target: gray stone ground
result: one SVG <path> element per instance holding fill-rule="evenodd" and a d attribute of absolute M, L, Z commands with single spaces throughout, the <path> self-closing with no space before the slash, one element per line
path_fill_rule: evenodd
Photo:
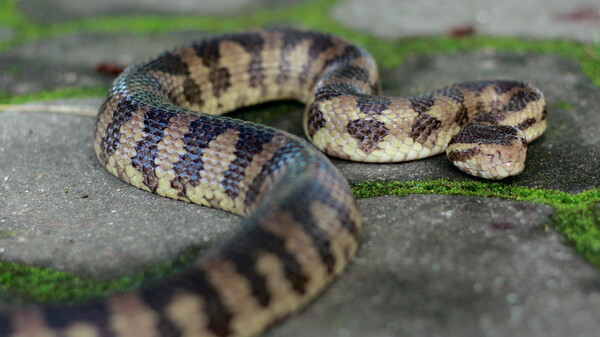
<path fill-rule="evenodd" d="M 241 16 L 268 8 L 284 8 L 301 2 L 304 0 L 288 0 L 284 1 L 272 0 L 229 0 L 207 1 L 171 0 L 167 1 L 153 0 L 113 0 L 91 1 L 56 0 L 22 0 L 19 4 L 19 9 L 29 18 L 42 23 L 53 23 L 102 16 L 128 15 L 132 16 L 152 14 L 199 15 L 215 15 L 220 17 Z"/>
<path fill-rule="evenodd" d="M 475 197 L 416 195 L 402 198 L 390 196 L 358 201 L 366 225 L 363 245 L 355 262 L 325 294 L 300 314 L 275 327 L 267 336 L 598 336 L 600 311 L 600 273 L 582 260 L 548 225 L 554 212 L 550 207 L 531 203 Z M 236 228 L 237 217 L 223 212 L 158 197 L 129 186 L 107 173 L 95 159 L 91 144 L 93 118 L 42 113 L 8 111 L 0 114 L 0 230 L 16 233 L 0 240 L 0 258 L 105 279 L 127 275 L 174 258 L 182 249 L 207 247 Z M 573 193 L 600 186 L 600 116 L 596 112 L 600 102 L 600 90 L 585 77 L 577 63 L 556 56 L 512 53 L 480 52 L 467 54 L 419 56 L 382 75 L 386 94 L 405 95 L 431 90 L 458 81 L 486 78 L 517 78 L 536 83 L 548 97 L 550 125 L 546 134 L 530 146 L 526 172 L 507 183 L 557 189 Z M 168 34 L 74 34 L 28 43 L 0 53 L 0 89 L 13 94 L 71 86 L 108 85 L 111 79 L 92 72 L 96 63 L 107 60 L 125 64 L 207 34 L 188 31 Z M 506 4 L 482 12 L 471 8 L 456 16 L 444 2 L 346 1 L 336 6 L 331 16 L 345 24 L 377 34 L 388 20 L 392 28 L 382 37 L 438 33 L 476 19 L 484 32 L 542 38 L 560 36 L 590 41 L 599 26 L 593 18 L 561 25 L 552 20 L 587 6 L 586 12 L 598 13 L 600 6 L 576 1 L 564 5 L 538 0 L 524 4 L 549 3 L 539 8 L 540 19 L 526 21 L 519 15 L 506 15 Z M 274 1 L 207 1 L 191 10 L 190 1 L 160 2 L 130 0 L 102 2 L 58 0 L 44 2 L 24 0 L 18 5 L 28 18 L 48 22 L 87 18 L 94 14 L 110 15 L 121 9 L 128 14 L 167 13 L 212 13 L 223 16 L 285 4 Z M 444 178 L 472 180 L 449 165 L 443 155 L 429 159 L 394 165 L 358 164 L 333 160 L 351 182 Z M 266 113 L 273 125 L 301 135 L 301 104 L 269 104 L 239 112 L 233 115 L 262 122 Z M 435 2 L 449 15 L 438 15 L 428 31 L 410 31 L 393 22 L 406 22 L 406 14 L 426 18 Z M 82 104 L 98 107 L 101 99 L 60 101 L 63 105 Z M 370 27 L 362 19 L 366 12 L 382 20 Z M 0 39 L 10 39 L 11 31 L 0 29 Z M 400 13 L 397 20 L 388 19 L 386 13 Z M 527 30 L 521 26 L 528 22 L 535 29 Z M 150 4 L 139 12 L 140 4 Z M 42 15 L 51 10 L 55 15 Z"/>
<path fill-rule="evenodd" d="M 600 7 L 597 1 L 581 0 L 564 1 L 560 0 L 531 1 L 513 0 L 474 0 L 452 1 L 430 0 L 411 1 L 371 0 L 367 2 L 362 0 L 348 0 L 336 7 L 332 13 L 333 17 L 346 25 L 368 31 L 379 37 L 390 38 L 401 36 L 438 34 L 462 27 L 471 26 L 480 33 L 498 35 L 514 35 L 535 38 L 568 38 L 583 41 L 597 41 L 600 36 Z"/>
<path fill-rule="evenodd" d="M 95 66 L 108 60 L 116 64 L 130 64 L 156 54 L 166 49 L 204 37 L 207 34 L 197 31 L 189 31 L 156 35 L 146 34 L 135 35 L 126 33 L 116 34 L 84 33 L 64 36 L 34 42 L 10 49 L 0 55 L 0 62 L 5 70 L 0 75 L 0 87 L 9 94 L 22 94 L 42 90 L 51 90 L 67 86 L 95 86 L 99 85 L 108 86 L 112 81 L 111 77 L 93 71 Z"/>

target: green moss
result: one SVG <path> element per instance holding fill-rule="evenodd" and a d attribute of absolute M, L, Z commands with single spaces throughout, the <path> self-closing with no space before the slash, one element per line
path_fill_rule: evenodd
<path fill-rule="evenodd" d="M 492 183 L 472 181 L 454 181 L 443 179 L 440 180 L 424 181 L 374 183 L 369 182 L 358 184 L 352 186 L 356 198 L 367 198 L 385 195 L 392 195 L 405 196 L 409 194 L 469 195 L 484 197 L 493 197 L 541 203 L 552 207 L 557 211 L 552 221 L 552 227 L 565 236 L 568 242 L 576 247 L 577 251 L 587 260 L 595 266 L 600 269 L 600 188 L 593 189 L 574 195 L 565 192 L 554 190 L 531 188 L 509 185 L 502 183 Z"/>
<path fill-rule="evenodd" d="M 262 104 L 255 106 L 239 109 L 227 115 L 230 117 L 244 120 L 265 125 L 277 125 L 277 122 L 290 119 L 290 113 L 297 110 L 303 111 L 304 107 L 305 106 L 295 101 L 284 101 L 282 102 L 271 102 Z M 301 121 L 299 121 L 299 125 L 301 125 Z"/>
<path fill-rule="evenodd" d="M 38 101 L 46 101 L 64 98 L 101 97 L 106 95 L 107 88 L 97 86 L 95 87 L 66 87 L 54 90 L 45 90 L 19 95 L 10 95 L 0 91 L 0 104 L 17 104 Z"/>
<path fill-rule="evenodd" d="M 469 195 L 484 197 L 494 197 L 540 203 L 553 207 L 557 211 L 552 221 L 552 227 L 564 235 L 570 244 L 574 245 L 581 256 L 600 269 L 600 187 L 573 195 L 561 191 L 513 186 L 500 183 L 489 183 L 473 181 L 455 181 L 440 179 L 442 180 L 374 183 L 369 182 L 352 185 L 356 198 L 368 198 L 385 195 L 405 196 L 411 194 Z M 174 262 L 156 266 L 133 276 L 107 281 L 82 278 L 71 273 L 60 272 L 47 268 L 33 267 L 15 263 L 0 262 L 0 297 L 12 303 L 33 302 L 53 303 L 79 301 L 116 292 L 132 290 L 148 280 L 160 278 L 170 273 L 176 268 L 181 267 L 197 256 L 199 252 L 188 252 Z"/>
<path fill-rule="evenodd" d="M 574 110 L 578 107 L 576 105 L 569 102 L 563 101 L 559 101 L 552 103 L 552 107 L 557 109 L 566 110 Z"/>
<path fill-rule="evenodd" d="M 95 32 L 116 33 L 121 32 L 144 33 L 153 33 L 194 29 L 212 31 L 229 31 L 237 29 L 285 23 L 286 24 L 295 23 L 307 27 L 318 28 L 319 23 L 332 21 L 328 15 L 329 10 L 339 0 L 316 0 L 306 2 L 280 9 L 260 11 L 249 15 L 227 16 L 214 15 L 202 16 L 184 16 L 136 15 L 101 17 L 94 17 L 47 25 L 32 21 L 28 21 L 17 9 L 18 0 L 4 0 L 0 4 L 0 22 L 18 32 L 17 37 L 8 42 L 0 44 L 0 51 L 9 47 L 29 41 L 68 34 L 75 32 Z"/>
<path fill-rule="evenodd" d="M 4 301 L 15 305 L 32 302 L 39 303 L 54 303 L 77 302 L 92 298 L 105 296 L 112 293 L 133 290 L 149 280 L 161 278 L 179 268 L 183 267 L 200 254 L 198 250 L 186 252 L 174 261 L 152 267 L 136 275 L 105 281 L 101 281 L 90 278 L 82 278 L 72 273 L 57 271 L 50 268 L 33 267 L 17 263 L 0 262 L 0 297 Z"/>
<path fill-rule="evenodd" d="M 10 27 L 16 30 L 21 30 L 29 24 L 22 14 L 17 10 L 16 6 L 19 0 L 2 0 L 0 3 L 0 21 L 4 27 L 5 26 Z"/>
<path fill-rule="evenodd" d="M 16 231 L 6 230 L 4 231 L 0 231 L 0 239 L 8 238 L 16 234 L 17 233 Z"/>
<path fill-rule="evenodd" d="M 10 76 L 15 76 L 20 74 L 24 71 L 23 70 L 21 67 L 17 66 L 13 66 L 6 68 L 5 73 Z"/>

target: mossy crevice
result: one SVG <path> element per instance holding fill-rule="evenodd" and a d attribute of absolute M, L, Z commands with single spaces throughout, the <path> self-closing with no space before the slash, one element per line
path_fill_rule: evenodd
<path fill-rule="evenodd" d="M 505 184 L 473 181 L 456 181 L 444 179 L 439 180 L 400 182 L 368 182 L 352 185 L 353 190 L 357 199 L 389 195 L 405 196 L 411 194 L 467 195 L 485 197 L 492 197 L 533 202 L 550 206 L 557 212 L 553 218 L 551 226 L 565 237 L 568 243 L 573 245 L 582 257 L 600 270 L 600 187 L 576 194 L 571 194 L 561 191 L 548 189 L 532 188 Z"/>
<path fill-rule="evenodd" d="M 70 98 L 68 99 L 78 98 L 101 97 L 105 96 L 107 92 L 107 88 L 99 86 L 95 86 L 93 87 L 65 87 L 53 90 L 44 90 L 18 95 L 11 95 L 4 92 L 0 91 L 0 104 L 22 104 L 30 102 L 43 101 L 47 101 Z M 2 107 L 0 105 L 0 112 L 2 111 Z"/>
<path fill-rule="evenodd" d="M 473 181 L 454 181 L 445 179 L 426 181 L 361 183 L 352 185 L 353 192 L 358 199 L 389 195 L 405 196 L 411 194 L 466 195 L 484 197 L 493 197 L 539 203 L 553 207 L 556 211 L 551 224 L 552 228 L 563 234 L 569 243 L 573 245 L 583 258 L 600 269 L 600 187 L 573 195 L 561 191 L 508 185 L 501 183 L 488 183 Z M 102 281 L 80 277 L 72 273 L 58 271 L 48 268 L 34 267 L 16 263 L 0 262 L 0 296 L 12 303 L 30 302 L 53 303 L 79 301 L 112 293 L 130 290 L 140 286 L 144 282 L 162 277 L 185 265 L 200 253 L 197 251 L 191 251 L 172 262 L 152 267 L 145 271 L 132 276 L 106 281 Z"/>
<path fill-rule="evenodd" d="M 570 102 L 564 101 L 557 101 L 552 104 L 552 108 L 564 110 L 576 110 L 578 106 Z"/>
<path fill-rule="evenodd" d="M 600 53 L 595 48 L 592 56 L 589 51 L 591 46 L 575 42 L 559 40 L 545 41 L 529 41 L 525 39 L 479 36 L 461 38 L 441 37 L 425 37 L 417 39 L 409 38 L 400 39 L 393 41 L 384 41 L 362 34 L 353 34 L 347 33 L 348 38 L 364 46 L 376 58 L 382 69 L 391 69 L 399 66 L 406 57 L 413 55 L 440 54 L 447 54 L 459 52 L 471 52 L 488 49 L 497 51 L 524 52 L 543 54 L 553 54 L 577 61 L 581 66 L 584 73 L 596 86 L 600 87 Z M 46 90 L 19 95 L 10 95 L 0 91 L 0 104 L 13 104 L 44 100 L 53 100 L 65 98 L 100 97 L 106 93 L 107 88 L 101 87 L 73 87 L 51 90 Z M 572 103 L 569 107 L 573 107 Z"/>
<path fill-rule="evenodd" d="M 139 287 L 143 284 L 153 280 L 159 279 L 185 266 L 203 251 L 198 249 L 190 249 L 172 261 L 150 267 L 143 271 L 130 276 L 108 280 L 99 280 L 92 278 L 82 277 L 70 272 L 59 271 L 49 268 L 31 266 L 20 263 L 0 261 L 0 297 L 3 301 L 12 305 L 21 305 L 25 303 L 69 303 L 85 301 L 94 298 L 103 297 L 113 293 L 129 291 Z"/>

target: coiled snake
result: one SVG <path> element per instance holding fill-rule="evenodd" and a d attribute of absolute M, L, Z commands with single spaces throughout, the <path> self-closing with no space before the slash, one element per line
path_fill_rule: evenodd
<path fill-rule="evenodd" d="M 247 336 L 257 334 L 274 322 L 297 310 L 317 295 L 347 264 L 357 251 L 362 221 L 352 194 L 344 178 L 318 149 L 330 155 L 355 161 L 384 162 L 410 160 L 434 155 L 447 149 L 448 157 L 466 172 L 489 178 L 501 178 L 522 171 L 526 145 L 546 129 L 545 99 L 534 86 L 512 81 L 486 81 L 458 84 L 420 96 L 401 98 L 379 96 L 378 74 L 374 60 L 362 48 L 327 34 L 289 29 L 245 31 L 212 38 L 161 55 L 149 61 L 128 68 L 113 85 L 97 117 L 94 148 L 100 161 L 110 172 L 137 187 L 162 195 L 245 215 L 240 230 L 183 271 L 133 293 L 119 294 L 75 307 L 28 307 L 0 315 L 0 336 Z M 266 101 L 286 98 L 297 99 L 307 103 L 304 125 L 306 136 L 315 146 L 285 132 L 216 115 L 241 107 Z"/>

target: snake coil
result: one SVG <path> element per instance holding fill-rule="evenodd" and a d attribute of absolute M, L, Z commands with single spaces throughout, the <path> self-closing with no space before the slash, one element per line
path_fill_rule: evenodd
<path fill-rule="evenodd" d="M 25 337 L 41 336 L 118 337 L 149 336 L 252 336 L 306 304 L 340 273 L 357 251 L 361 230 L 360 215 L 347 181 L 318 149 L 330 155 L 357 161 L 386 162 L 419 159 L 447 150 L 448 157 L 462 169 L 473 174 L 496 179 L 522 171 L 526 145 L 546 129 L 545 97 L 532 85 L 511 81 L 483 81 L 458 84 L 420 96 L 401 98 L 379 96 L 378 72 L 374 61 L 366 51 L 342 39 L 322 33 L 288 29 L 245 31 L 211 38 L 163 54 L 127 69 L 115 82 L 99 112 L 96 122 L 94 148 L 101 163 L 113 174 L 135 186 L 164 196 L 230 211 L 244 216 L 240 229 L 185 270 L 131 293 L 118 294 L 82 305 L 58 307 L 30 306 L 0 315 L 0 336 Z M 239 107 L 285 98 L 296 99 L 307 103 L 304 125 L 306 136 L 314 145 L 280 130 L 218 116 Z"/>

